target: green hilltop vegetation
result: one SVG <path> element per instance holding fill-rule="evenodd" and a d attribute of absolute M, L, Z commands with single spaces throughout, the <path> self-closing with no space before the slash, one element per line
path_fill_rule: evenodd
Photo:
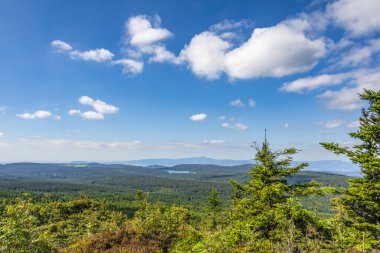
<path fill-rule="evenodd" d="M 360 143 L 350 149 L 331 143 L 320 143 L 323 147 L 337 154 L 345 155 L 360 167 L 363 176 L 359 178 L 302 170 L 308 166 L 304 163 L 294 164 L 291 157 L 298 151 L 293 148 L 278 151 L 272 150 L 267 140 L 256 146 L 255 165 L 226 166 L 183 164 L 170 167 L 160 166 L 147 167 L 116 164 L 61 164 L 17 163 L 0 165 L 0 252 L 76 252 L 80 253 L 105 252 L 114 253 L 128 252 L 132 253 L 169 252 L 213 252 L 217 253 L 244 252 L 380 252 L 380 92 L 366 91 L 360 96 L 370 104 L 363 110 L 360 129 L 350 135 Z"/>

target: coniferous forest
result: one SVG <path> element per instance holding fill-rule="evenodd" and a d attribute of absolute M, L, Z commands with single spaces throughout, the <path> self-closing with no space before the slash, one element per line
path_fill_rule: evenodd
<path fill-rule="evenodd" d="M 19 253 L 28 252 L 78 252 L 82 253 L 105 252 L 147 252 L 290 252 L 380 252 L 380 91 L 365 90 L 360 96 L 366 104 L 361 113 L 359 130 L 348 134 L 357 142 L 350 148 L 334 143 L 320 143 L 326 150 L 345 156 L 360 167 L 361 177 L 346 177 L 330 174 L 303 172 L 308 163 L 293 164 L 291 159 L 297 152 L 296 148 L 272 150 L 269 139 L 254 145 L 254 163 L 246 174 L 226 176 L 218 175 L 212 180 L 173 178 L 161 178 L 157 170 L 151 169 L 145 177 L 132 172 L 128 175 L 111 178 L 96 176 L 89 181 L 80 178 L 80 173 L 76 176 L 77 180 L 42 180 L 43 176 L 16 178 L 10 175 L 1 177 L 0 228 L 0 252 Z M 94 165 L 91 169 L 94 175 L 101 170 Z M 205 177 L 212 177 L 211 168 Z M 77 166 L 76 171 L 84 169 Z"/>

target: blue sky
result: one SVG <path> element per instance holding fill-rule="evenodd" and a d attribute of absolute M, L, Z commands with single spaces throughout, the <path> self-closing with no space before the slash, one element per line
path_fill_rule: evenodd
<path fill-rule="evenodd" d="M 253 1 L 121 1 L 38 1 L 4 0 L 0 5 L 0 161 L 56 161 L 89 160 L 104 161 L 148 158 L 204 156 L 217 158 L 248 159 L 254 155 L 250 143 L 263 140 L 264 127 L 268 129 L 269 140 L 274 148 L 295 147 L 302 151 L 295 157 L 299 160 L 313 160 L 336 159 L 333 155 L 322 150 L 318 143 L 322 141 L 335 141 L 349 146 L 353 142 L 346 133 L 355 130 L 362 105 L 356 94 L 365 88 L 379 90 L 380 86 L 379 56 L 380 50 L 380 4 L 379 0 Z"/>

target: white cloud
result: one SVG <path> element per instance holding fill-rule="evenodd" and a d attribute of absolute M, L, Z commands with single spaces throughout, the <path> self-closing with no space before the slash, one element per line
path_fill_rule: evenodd
<path fill-rule="evenodd" d="M 328 90 L 318 96 L 325 104 L 326 108 L 330 109 L 349 110 L 359 109 L 363 106 L 363 102 L 360 99 L 358 93 L 362 93 L 364 89 L 376 90 L 380 90 L 380 73 L 379 69 L 369 69 L 367 70 L 359 70 L 351 73 L 353 79 L 353 83 L 348 85 L 344 87 L 339 90 Z"/>
<path fill-rule="evenodd" d="M 189 44 L 181 51 L 180 56 L 181 59 L 188 62 L 191 69 L 197 76 L 204 77 L 208 79 L 215 79 L 219 78 L 221 74 L 225 71 L 224 56 L 225 52 L 231 45 L 213 33 L 209 32 L 204 32 L 193 37 Z"/>
<path fill-rule="evenodd" d="M 125 25 L 127 32 L 129 36 L 129 43 L 132 45 L 138 46 L 152 44 L 165 39 L 169 38 L 174 35 L 168 30 L 160 27 L 160 20 L 158 16 L 156 16 L 156 24 L 152 24 L 148 17 L 144 15 L 140 15 L 129 18 Z"/>
<path fill-rule="evenodd" d="M 263 28 L 256 28 L 253 32 L 251 38 L 240 46 L 233 48 L 231 43 L 223 39 L 224 36 L 218 34 L 217 31 L 232 28 L 237 24 L 225 21 L 210 28 L 211 32 L 207 31 L 194 36 L 190 42 L 181 52 L 180 56 L 181 62 L 187 62 L 192 70 L 197 76 L 204 77 L 208 79 L 216 79 L 220 77 L 222 73 L 226 73 L 231 79 L 248 79 L 260 77 L 280 77 L 291 74 L 304 72 L 314 67 L 322 57 L 326 55 L 327 47 L 326 42 L 324 38 L 311 39 L 306 36 L 307 31 L 311 30 L 312 22 L 303 16 L 302 18 L 287 20 L 271 27 Z"/>
<path fill-rule="evenodd" d="M 145 55 L 149 55 L 149 63 L 156 62 L 160 63 L 165 62 L 176 64 L 180 64 L 180 59 L 167 49 L 167 48 L 160 42 L 173 36 L 173 35 L 169 30 L 160 27 L 161 23 L 160 17 L 157 14 L 154 18 L 144 15 L 137 16 L 134 16 L 128 19 L 125 24 L 126 29 L 125 46 L 123 49 L 131 58 L 138 59 L 137 65 L 129 60 L 125 62 L 127 73 L 141 73 L 143 69 L 143 63 L 142 59 Z M 132 66 L 132 72 L 130 69 Z"/>
<path fill-rule="evenodd" d="M 76 109 L 72 109 L 68 111 L 68 115 L 72 116 L 76 116 L 77 115 L 84 119 L 93 120 L 103 120 L 104 118 L 104 114 L 111 114 L 115 113 L 119 111 L 119 108 L 113 105 L 108 104 L 103 101 L 99 100 L 95 100 L 90 97 L 86 96 L 81 96 L 78 100 L 79 103 L 84 105 L 88 105 L 93 107 L 94 111 L 90 111 L 82 112 L 80 110 Z"/>
<path fill-rule="evenodd" d="M 289 126 L 288 122 L 287 124 L 286 122 L 284 125 L 284 128 L 288 128 Z"/>
<path fill-rule="evenodd" d="M 346 87 L 336 91 L 329 90 L 318 96 L 319 98 L 325 102 L 325 106 L 329 109 L 350 110 L 358 109 L 362 106 L 362 102 L 359 100 L 359 96 L 356 92 L 357 88 L 346 88 Z"/>
<path fill-rule="evenodd" d="M 242 123 L 238 122 L 234 123 L 236 124 L 232 124 L 225 122 L 221 124 L 222 127 L 227 128 L 235 129 L 239 130 L 244 131 L 248 129 L 248 126 Z"/>
<path fill-rule="evenodd" d="M 234 100 L 230 102 L 230 106 L 243 107 L 244 105 L 244 104 L 241 99 L 238 99 Z"/>
<path fill-rule="evenodd" d="M 376 0 L 339 0 L 334 2 L 327 7 L 327 13 L 332 19 L 335 24 L 339 26 L 344 28 L 350 35 L 355 36 L 361 36 L 370 34 L 375 32 L 380 31 L 380 1 Z"/>
<path fill-rule="evenodd" d="M 48 111 L 40 110 L 33 113 L 29 113 L 17 114 L 16 116 L 23 119 L 42 119 L 51 118 L 56 119 L 57 115 L 53 117 L 52 113 Z M 58 116 L 59 118 L 60 120 L 60 116 Z"/>
<path fill-rule="evenodd" d="M 0 133 L 0 137 L 3 137 L 4 135 L 1 131 Z"/>
<path fill-rule="evenodd" d="M 336 128 L 342 125 L 343 121 L 338 119 L 334 119 L 336 120 L 332 120 L 325 122 L 320 122 L 320 126 L 321 125 L 326 128 Z"/>
<path fill-rule="evenodd" d="M 248 128 L 248 126 L 242 123 L 236 122 L 238 123 L 236 123 L 231 127 L 242 131 L 249 129 Z"/>
<path fill-rule="evenodd" d="M 181 59 L 177 57 L 171 52 L 167 50 L 165 46 L 159 45 L 154 45 L 149 48 L 148 48 L 147 52 L 151 52 L 149 53 L 153 55 L 149 58 L 149 62 L 157 62 L 161 63 L 164 62 L 168 62 L 176 64 L 180 64 L 181 63 Z"/>
<path fill-rule="evenodd" d="M 202 121 L 206 119 L 207 117 L 207 115 L 203 113 L 199 113 L 201 114 L 195 114 L 191 116 L 190 115 L 190 120 L 195 121 Z"/>
<path fill-rule="evenodd" d="M 281 88 L 282 91 L 303 93 L 302 92 L 325 88 L 338 85 L 343 86 L 337 89 L 328 89 L 316 96 L 324 105 L 327 109 L 350 110 L 360 109 L 364 105 L 358 94 L 363 92 L 364 89 L 376 90 L 380 90 L 380 69 L 376 68 L 372 69 L 361 69 L 343 73 L 331 74 L 325 74 L 313 77 L 309 77 L 298 79 L 292 82 L 283 84 Z"/>
<path fill-rule="evenodd" d="M 88 61 L 94 61 L 98 62 L 111 61 L 114 56 L 114 54 L 108 50 L 103 48 L 99 48 L 85 51 L 82 51 L 74 50 L 72 46 L 65 42 L 60 40 L 55 40 L 51 42 L 51 46 L 57 50 L 59 52 L 65 52 L 69 54 L 72 59 L 78 59 Z"/>
<path fill-rule="evenodd" d="M 71 51 L 73 49 L 72 46 L 67 43 L 60 40 L 55 40 L 51 42 L 51 46 L 53 47 L 59 51 Z"/>
<path fill-rule="evenodd" d="M 111 148 L 124 148 L 133 147 L 141 144 L 141 141 L 114 141 L 110 142 L 96 141 L 82 140 L 60 139 L 20 139 L 20 142 L 30 146 L 39 147 L 51 146 L 60 147 L 84 148 L 96 149 Z"/>
<path fill-rule="evenodd" d="M 211 26 L 210 26 L 209 30 L 216 33 L 221 32 L 228 30 L 236 30 L 236 29 L 241 27 L 248 26 L 248 21 L 246 20 L 244 20 L 236 22 L 232 20 L 224 19 L 224 20 L 218 23 Z"/>
<path fill-rule="evenodd" d="M 352 128 L 356 128 L 360 127 L 360 122 L 358 121 L 355 121 L 348 123 L 347 127 Z"/>
<path fill-rule="evenodd" d="M 76 115 L 80 115 L 81 111 L 76 109 L 71 109 L 73 110 L 69 110 L 68 115 L 72 116 Z"/>
<path fill-rule="evenodd" d="M 226 141 L 221 139 L 218 139 L 214 140 L 204 140 L 203 143 L 206 144 L 224 144 L 225 142 Z"/>
<path fill-rule="evenodd" d="M 254 107 L 256 106 L 256 101 L 253 99 L 249 99 L 248 101 L 248 105 L 253 108 Z"/>
<path fill-rule="evenodd" d="M 86 111 L 88 112 L 84 112 L 79 115 L 84 119 L 93 120 L 103 120 L 104 118 L 104 117 L 103 113 L 92 111 Z"/>
<path fill-rule="evenodd" d="M 89 105 L 93 107 L 96 112 L 104 114 L 109 114 L 118 112 L 119 108 L 118 108 L 115 106 L 108 104 L 103 101 L 99 100 L 95 100 L 87 96 L 83 96 L 79 98 L 78 102 L 85 105 Z"/>
<path fill-rule="evenodd" d="M 336 85 L 340 84 L 349 77 L 350 77 L 350 75 L 345 73 L 340 73 L 342 74 L 335 74 L 333 75 L 329 74 L 325 74 L 312 77 L 301 78 L 291 82 L 283 84 L 280 90 L 287 92 L 298 92 L 300 93 L 317 89 L 321 87 L 328 86 Z"/>
<path fill-rule="evenodd" d="M 354 67 L 367 64 L 371 61 L 374 54 L 380 51 L 380 39 L 373 39 L 375 40 L 370 40 L 367 46 L 360 47 L 356 47 L 352 48 L 348 53 L 343 54 L 341 58 L 337 64 L 338 67 Z"/>
<path fill-rule="evenodd" d="M 113 59 L 114 54 L 108 50 L 103 48 L 97 48 L 99 49 L 90 50 L 81 52 L 76 50 L 70 52 L 70 56 L 74 59 L 79 59 L 87 61 L 94 61 L 98 62 L 109 61 Z"/>
<path fill-rule="evenodd" d="M 128 59 L 122 59 L 111 62 L 114 64 L 122 65 L 123 67 L 123 73 L 128 74 L 137 74 L 143 72 L 144 62 L 136 60 Z"/>
<path fill-rule="evenodd" d="M 226 116 L 222 115 L 218 117 L 218 120 L 225 121 L 226 120 Z"/>
<path fill-rule="evenodd" d="M 246 79 L 261 77 L 280 77 L 291 74 L 304 72 L 309 70 L 317 64 L 319 59 L 323 57 L 326 53 L 326 42 L 322 39 L 310 39 L 306 37 L 305 32 L 308 24 L 299 20 L 289 20 L 272 27 L 264 28 L 256 28 L 249 40 L 239 47 L 227 53 L 225 59 L 226 72 L 231 78 Z"/>

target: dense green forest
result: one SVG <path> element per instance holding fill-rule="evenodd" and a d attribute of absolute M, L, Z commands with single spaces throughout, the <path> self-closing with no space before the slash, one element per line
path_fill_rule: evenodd
<path fill-rule="evenodd" d="M 171 168 L 163 167 L 152 168 L 114 164 L 41 164 L 21 163 L 0 165 L 0 252 L 182 252 L 370 252 L 380 251 L 380 92 L 366 91 L 360 97 L 368 103 L 368 107 L 363 110 L 358 131 L 350 134 L 358 143 L 351 150 L 336 143 L 321 143 L 327 150 L 344 155 L 360 166 L 362 177 L 356 178 L 332 174 L 303 171 L 307 163 L 292 164 L 292 156 L 298 151 L 293 148 L 277 151 L 272 149 L 268 141 L 255 145 L 255 165 L 227 166 L 203 165 L 179 165 Z M 169 174 L 168 169 L 183 172 Z"/>

